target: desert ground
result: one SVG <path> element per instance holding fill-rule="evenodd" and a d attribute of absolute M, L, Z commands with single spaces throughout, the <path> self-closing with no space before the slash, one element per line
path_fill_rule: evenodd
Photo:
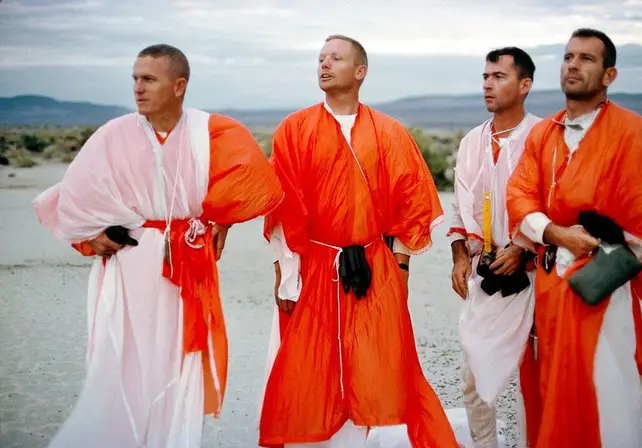
<path fill-rule="evenodd" d="M 57 240 L 37 220 L 30 202 L 40 192 L 60 179 L 67 165 L 60 163 L 50 163 L 28 168 L 0 167 L 0 414 L 0 446 L 5 448 L 44 447 L 71 411 L 84 378 L 86 337 L 86 283 L 91 261 Z M 203 447 L 247 448 L 256 446 L 259 396 L 263 381 L 273 302 L 273 274 L 270 250 L 261 235 L 262 221 L 257 220 L 234 227 L 230 233 L 224 256 L 219 265 L 222 281 L 221 288 L 230 344 L 230 363 L 228 389 L 222 415 L 219 420 L 206 419 Z M 462 398 L 459 389 L 459 365 L 462 358 L 457 329 L 460 301 L 450 286 L 451 257 L 446 235 L 447 223 L 435 228 L 434 244 L 430 251 L 412 261 L 410 281 L 410 307 L 416 335 L 416 343 L 425 374 L 447 409 L 462 407 Z M 505 435 L 509 446 L 515 446 L 516 436 L 514 418 L 515 386 L 514 382 L 499 400 L 499 417 L 506 422 Z M 449 222 L 451 193 L 444 193 L 440 196 Z"/>

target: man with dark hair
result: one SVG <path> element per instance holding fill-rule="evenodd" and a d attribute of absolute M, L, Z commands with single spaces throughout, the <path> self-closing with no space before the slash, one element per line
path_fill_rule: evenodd
<path fill-rule="evenodd" d="M 614 68 L 616 64 L 617 54 L 616 47 L 610 38 L 604 33 L 600 31 L 592 29 L 583 28 L 577 30 L 572 33 L 572 38 L 597 38 L 603 43 L 603 50 L 602 65 L 604 69 Z"/>
<path fill-rule="evenodd" d="M 412 137 L 399 122 L 359 102 L 359 90 L 367 72 L 367 58 L 362 46 L 346 36 L 330 36 L 323 47 L 318 60 L 318 84 L 326 99 L 321 103 L 293 113 L 281 123 L 274 134 L 272 162 L 285 191 L 285 201 L 265 218 L 265 236 L 275 250 L 275 315 L 268 362 L 269 371 L 261 415 L 259 445 L 265 447 L 364 447 L 370 428 L 403 424 L 414 448 L 457 448 L 457 443 L 441 403 L 424 376 L 418 357 L 408 306 L 407 282 L 411 255 L 418 255 L 430 248 L 432 228 L 444 218 L 434 181 Z M 393 239 L 388 247 L 384 235 Z"/>
<path fill-rule="evenodd" d="M 566 47 L 561 68 L 561 87 L 566 97 L 566 108 L 537 124 L 528 138 L 524 154 L 511 179 L 507 192 L 509 224 L 513 233 L 522 233 L 538 246 L 540 260 L 535 284 L 535 325 L 537 346 L 525 358 L 521 378 L 525 391 L 526 425 L 530 447 L 634 448 L 642 446 L 642 322 L 640 304 L 642 290 L 640 276 L 642 252 L 642 117 L 608 100 L 607 89 L 617 77 L 615 47 L 607 36 L 596 30 L 580 29 L 573 33 Z"/>
<path fill-rule="evenodd" d="M 529 79 L 534 82 L 535 65 L 530 56 L 523 50 L 517 47 L 507 47 L 503 48 L 490 51 L 485 60 L 494 64 L 498 63 L 502 56 L 511 56 L 514 65 L 517 71 L 519 80 Z"/>
<path fill-rule="evenodd" d="M 525 112 L 525 101 L 531 89 L 535 65 L 527 53 L 515 46 L 491 51 L 487 56 L 484 74 L 483 91 L 487 110 L 493 114 L 491 118 L 468 133 L 460 142 L 455 169 L 455 188 L 452 223 L 449 232 L 453 257 L 452 285 L 457 294 L 464 300 L 459 321 L 461 341 L 464 353 L 464 363 L 461 370 L 462 388 L 472 441 L 475 448 L 496 448 L 498 444 L 496 425 L 495 400 L 506 387 L 517 370 L 531 330 L 533 317 L 533 301 L 532 274 L 527 271 L 527 252 L 533 245 L 524 245 L 525 239 L 514 238 L 509 232 L 505 205 L 506 185 L 523 151 L 526 136 L 540 119 Z"/>
<path fill-rule="evenodd" d="M 38 218 L 59 238 L 71 244 L 84 255 L 96 257 L 89 279 L 87 377 L 75 408 L 49 446 L 57 448 L 135 448 L 139 447 L 200 448 L 204 414 L 220 415 L 227 379 L 227 340 L 219 294 L 216 262 L 222 253 L 229 226 L 269 213 L 284 197 L 278 179 L 251 133 L 241 124 L 225 116 L 182 107 L 189 76 L 189 63 L 181 50 L 162 44 L 142 50 L 133 67 L 134 92 L 138 111 L 109 121 L 94 133 L 70 165 L 61 182 L 39 195 L 34 202 Z"/>

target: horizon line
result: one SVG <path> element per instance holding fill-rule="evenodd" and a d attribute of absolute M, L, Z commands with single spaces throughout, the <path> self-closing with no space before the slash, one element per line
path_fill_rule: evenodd
<path fill-rule="evenodd" d="M 60 99 L 52 96 L 40 94 L 29 94 L 28 93 L 9 96 L 1 96 L 0 100 L 13 100 L 21 98 L 39 98 L 52 100 L 59 103 L 86 104 L 103 107 L 108 107 L 119 108 L 132 111 L 135 109 L 123 105 L 102 103 L 89 100 L 72 100 Z M 477 96 L 478 95 L 483 96 L 482 92 L 470 92 L 466 93 L 438 93 L 420 94 L 404 96 L 392 99 L 374 102 L 368 102 L 374 106 L 424 98 L 460 98 Z M 308 106 L 273 106 L 275 107 L 251 108 L 237 108 L 231 107 L 217 108 L 205 107 L 200 109 L 208 111 L 285 111 Z M 638 95 L 642 96 L 642 91 L 618 91 L 609 92 L 613 95 Z M 545 93 L 562 93 L 561 90 L 553 89 L 538 89 L 531 90 L 530 94 Z M 313 102 L 308 105 L 317 103 Z"/>

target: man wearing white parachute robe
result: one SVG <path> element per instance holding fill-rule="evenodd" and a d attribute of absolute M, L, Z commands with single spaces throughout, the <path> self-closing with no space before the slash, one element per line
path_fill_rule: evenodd
<path fill-rule="evenodd" d="M 525 247 L 534 252 L 534 245 L 519 235 L 513 241 L 510 236 L 506 208 L 506 189 L 509 179 L 523 152 L 525 141 L 532 127 L 541 120 L 525 112 L 524 102 L 531 88 L 535 67 L 529 55 L 519 48 L 509 47 L 492 51 L 487 55 L 483 89 L 487 109 L 494 117 L 472 130 L 463 138 L 457 155 L 452 225 L 449 232 L 454 262 L 452 277 L 453 288 L 465 301 L 462 306 L 459 323 L 460 337 L 464 353 L 464 363 L 462 367 L 462 388 L 470 433 L 474 448 L 496 448 L 498 443 L 494 403 L 518 368 L 532 329 L 534 307 L 533 272 L 526 272 L 530 285 L 516 294 L 512 290 L 492 292 L 495 288 L 482 288 L 483 277 L 476 272 L 486 243 L 496 251 L 496 261 L 489 266 L 495 274 L 509 275 L 525 268 Z"/>
<path fill-rule="evenodd" d="M 182 107 L 190 66 L 183 52 L 163 43 L 141 50 L 134 65 L 134 88 L 138 112 L 116 118 L 95 131 L 66 171 L 63 180 L 33 200 L 38 217 L 56 236 L 89 257 L 97 255 L 89 277 L 87 377 L 74 409 L 49 446 L 56 448 L 132 448 L 137 447 L 200 448 L 204 414 L 220 415 L 227 379 L 227 339 L 218 289 L 216 261 L 220 258 L 229 226 L 269 213 L 284 197 L 278 179 L 250 132 L 234 119 Z M 105 229 L 118 226 L 125 228 L 138 243 L 124 246 L 106 236 Z"/>

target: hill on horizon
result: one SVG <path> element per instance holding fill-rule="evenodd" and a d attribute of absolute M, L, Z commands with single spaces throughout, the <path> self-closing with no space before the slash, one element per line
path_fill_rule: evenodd
<path fill-rule="evenodd" d="M 469 129 L 484 121 L 489 117 L 480 94 L 452 95 L 443 94 L 409 97 L 387 102 L 370 104 L 375 108 L 396 118 L 405 125 L 427 129 Z M 33 95 L 23 95 L 9 98 L 0 98 L 0 125 L 24 125 L 91 126 L 100 125 L 113 118 L 132 111 L 122 106 L 97 104 L 89 102 L 60 101 L 50 97 Z M 237 119 L 249 127 L 261 127 L 272 128 L 295 109 L 224 109 L 215 111 Z M 558 91 L 532 91 L 528 98 L 526 105 L 528 112 L 541 117 L 546 117 L 564 107 L 564 95 Z M 642 93 L 611 93 L 609 98 L 626 108 L 642 115 Z"/>

